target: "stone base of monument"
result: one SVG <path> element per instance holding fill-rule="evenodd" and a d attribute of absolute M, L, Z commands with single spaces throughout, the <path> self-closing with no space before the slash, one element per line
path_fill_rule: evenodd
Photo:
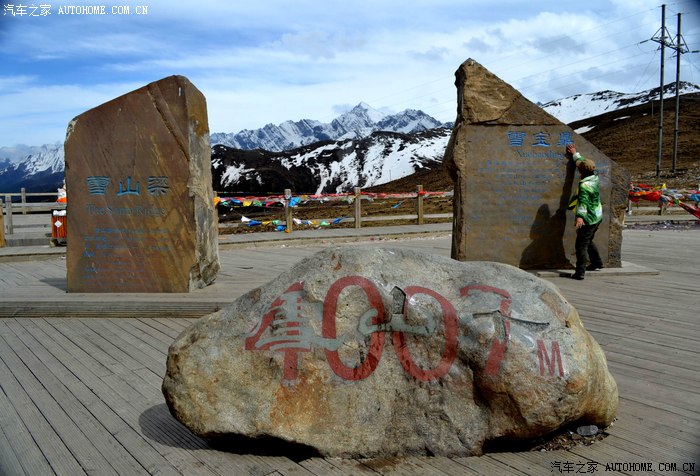
<path fill-rule="evenodd" d="M 598 277 L 604 277 L 628 275 L 656 275 L 660 274 L 658 270 L 622 260 L 620 268 L 605 268 L 593 271 L 586 272 L 585 277 L 586 279 Z M 560 269 L 558 270 L 530 270 L 530 272 L 539 277 L 545 278 L 558 277 L 570 277 L 575 271 L 571 269 Z"/>
<path fill-rule="evenodd" d="M 293 443 L 330 457 L 378 457 L 394 455 L 479 455 L 488 441 L 508 439 L 519 440 L 543 436 L 572 423 L 605 427 L 614 419 L 619 397 L 601 348 L 584 328 L 577 313 L 552 284 L 509 265 L 489 262 L 459 262 L 443 257 L 399 249 L 342 247 L 327 249 L 299 263 L 268 284 L 241 297 L 226 309 L 198 320 L 170 346 L 162 392 L 173 415 L 200 437 L 235 436 Z"/>

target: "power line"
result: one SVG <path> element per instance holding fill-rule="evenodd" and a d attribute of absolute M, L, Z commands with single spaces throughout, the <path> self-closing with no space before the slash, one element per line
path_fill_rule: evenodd
<path fill-rule="evenodd" d="M 455 108 L 455 99 L 445 101 L 421 104 L 421 99 L 432 97 L 454 87 L 451 80 L 447 83 L 446 78 L 442 77 L 415 85 L 367 100 L 371 104 L 384 104 L 381 106 L 398 110 L 408 103 L 411 108 L 418 108 L 430 114 L 439 114 Z M 565 65 L 559 64 L 552 68 L 509 81 L 523 84 L 518 89 L 522 91 L 532 90 L 539 86 L 552 82 L 552 79 L 531 82 L 535 77 L 558 71 L 568 66 L 580 66 L 611 54 L 620 52 L 651 40 L 644 40 L 613 49 L 578 58 L 575 62 Z M 610 26 L 647 13 L 659 7 L 642 10 L 585 30 L 577 31 L 575 36 L 581 36 L 604 29 L 608 34 L 586 42 L 587 46 L 606 40 L 612 37 L 617 37 L 622 30 L 610 33 Z M 531 65 L 532 61 L 514 64 L 510 60 L 515 57 L 521 57 L 521 53 L 515 53 L 500 57 L 487 66 L 502 78 L 504 73 L 524 65 Z M 582 74 L 586 69 L 579 69 L 563 76 L 557 75 L 556 81 Z M 619 64 L 619 59 L 607 62 L 595 62 L 597 68 L 612 65 Z M 552 45 L 553 49 L 565 35 L 548 40 L 544 45 Z M 646 74 L 649 66 L 656 57 L 655 53 L 637 83 L 635 90 Z M 619 70 L 598 75 L 588 79 L 596 79 L 617 74 Z M 560 88 L 569 88 L 578 84 L 584 84 L 584 80 L 561 85 Z M 629 60 L 652 52 L 641 52 L 635 55 L 627 55 L 624 59 Z M 538 61 L 545 62 L 557 53 L 538 57 Z M 492 66 L 505 63 L 509 65 L 499 71 Z M 636 30 L 642 30 L 653 23 L 649 22 L 638 26 Z M 446 86 L 435 88 L 436 83 L 448 84 Z M 389 104 L 385 104 L 388 98 L 395 99 Z M 673 5 L 682 5 L 684 2 L 674 2 Z M 692 63 L 691 68 L 697 68 Z M 420 91 L 420 94 L 411 94 Z"/>
<path fill-rule="evenodd" d="M 655 9 L 648 9 L 636 12 L 596 26 L 588 29 L 577 32 L 577 36 L 604 29 L 609 32 L 609 26 L 649 12 Z M 395 97 L 416 89 L 439 82 L 444 81 L 444 78 L 437 78 L 393 93 L 388 95 L 384 95 L 373 99 L 367 99 L 371 104 L 378 103 L 389 97 Z M 521 57 L 521 53 L 513 53 L 513 54 L 500 57 L 489 65 L 490 69 L 495 65 L 509 60 L 515 57 Z M 499 76 L 508 71 L 533 62 L 529 61 L 527 62 L 513 65 L 513 64 L 499 72 Z M 586 44 L 592 44 L 618 35 L 619 31 L 589 42 Z M 617 50 L 608 51 L 589 58 L 590 59 L 621 50 L 633 45 L 629 45 Z M 420 97 L 425 97 L 443 91 L 447 88 L 442 88 L 438 90 L 432 90 Z M 555 38 L 546 43 L 556 46 L 558 40 Z M 553 54 L 540 57 L 541 62 L 555 55 Z M 561 68 L 561 65 L 556 67 L 544 72 L 552 71 Z M 394 105 L 405 104 L 405 102 L 400 101 L 392 104 Z"/>

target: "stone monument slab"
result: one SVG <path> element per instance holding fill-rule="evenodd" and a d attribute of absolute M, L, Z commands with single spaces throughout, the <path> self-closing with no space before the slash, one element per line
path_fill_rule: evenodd
<path fill-rule="evenodd" d="M 566 145 L 573 142 L 582 156 L 594 160 L 599 175 L 601 198 L 604 209 L 604 220 L 594 238 L 605 266 L 621 267 L 621 236 L 629 179 L 624 170 L 565 124 L 549 114 L 470 58 L 455 72 L 458 91 L 458 115 L 445 155 L 444 162 L 455 184 L 452 257 L 459 260 L 483 260 L 503 262 L 525 269 L 546 269 L 573 268 L 575 235 L 573 212 L 567 210 L 570 198 L 576 192 L 579 178 L 572 160 L 566 156 Z"/>
<path fill-rule="evenodd" d="M 83 113 L 69 123 L 65 145 L 65 173 L 68 192 L 67 279 L 69 292 L 187 292 L 213 283 L 219 270 L 218 247 L 218 228 L 212 187 L 209 131 L 205 97 L 186 77 L 171 76 L 152 83 Z"/>

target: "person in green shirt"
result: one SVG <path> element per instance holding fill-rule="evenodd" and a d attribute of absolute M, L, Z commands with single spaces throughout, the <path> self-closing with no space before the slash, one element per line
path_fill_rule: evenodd
<path fill-rule="evenodd" d="M 579 182 L 575 212 L 575 225 L 577 232 L 575 245 L 576 257 L 576 265 L 575 272 L 572 276 L 573 279 L 584 280 L 585 270 L 594 270 L 603 268 L 603 263 L 596 246 L 593 242 L 594 236 L 603 218 L 599 187 L 599 180 L 595 170 L 595 164 L 591 159 L 586 159 L 577 152 L 574 144 L 569 144 L 566 151 L 573 157 L 581 178 Z M 590 263 L 586 268 L 586 263 L 590 258 Z"/>

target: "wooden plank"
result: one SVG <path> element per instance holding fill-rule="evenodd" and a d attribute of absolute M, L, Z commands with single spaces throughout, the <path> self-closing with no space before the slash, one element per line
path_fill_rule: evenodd
<path fill-rule="evenodd" d="M 263 476 L 275 471 L 276 468 L 273 462 L 262 456 L 226 452 L 214 449 L 205 449 L 199 451 L 203 454 L 199 457 L 206 461 L 208 466 L 214 469 L 220 476 L 241 475 L 258 475 Z"/>
<path fill-rule="evenodd" d="M 137 399 L 147 397 L 151 394 L 145 389 L 143 380 L 132 372 L 144 367 L 141 364 L 112 343 L 98 335 L 87 326 L 84 318 L 67 321 L 71 330 L 65 332 L 68 338 L 89 353 L 90 357 L 101 363 L 112 371 L 111 375 L 104 376 L 103 380 L 111 382 L 120 394 L 129 399 Z"/>
<path fill-rule="evenodd" d="M 153 377 L 160 378 L 165 375 L 165 359 L 162 353 L 146 343 L 137 339 L 130 335 L 123 332 L 120 327 L 114 324 L 115 319 L 93 319 L 84 321 L 84 324 L 113 345 L 129 355 L 132 359 L 139 363 L 144 369 L 152 372 Z M 142 369 L 137 368 L 132 370 L 138 374 Z M 152 379 L 143 379 L 148 384 Z"/>
<path fill-rule="evenodd" d="M 99 470 L 108 474 L 146 474 L 143 469 L 111 436 L 94 416 L 81 405 L 60 380 L 55 377 L 22 340 L 28 338 L 19 324 L 10 322 L 7 327 L 12 329 L 14 333 L 2 332 L 2 336 L 18 358 L 14 358 L 7 352 L 0 351 L 4 357 L 10 358 L 14 365 L 24 365 L 33 375 L 24 379 L 23 385 L 32 387 L 31 397 L 43 413 L 49 415 L 48 419 L 74 455 L 86 471 Z"/>
<path fill-rule="evenodd" d="M 313 476 L 313 473 L 309 471 L 302 466 L 294 462 L 290 458 L 279 456 L 270 456 L 265 458 L 269 460 L 271 465 L 283 476 Z"/>
<path fill-rule="evenodd" d="M 654 445 L 650 445 L 648 441 L 640 441 L 639 435 L 632 435 L 628 432 L 619 431 L 605 438 L 606 443 L 612 447 L 618 448 L 624 453 L 628 455 L 636 455 L 641 459 L 647 461 L 683 460 L 688 461 L 692 460 L 696 455 L 697 448 L 694 448 L 690 454 L 677 449 L 668 441 Z M 625 436 L 624 438 L 617 435 Z"/>
<path fill-rule="evenodd" d="M 164 336 L 159 339 L 169 344 L 177 338 L 180 332 L 176 330 L 153 319 L 141 319 L 145 327 L 149 327 L 153 329 L 153 334 L 155 337 L 159 333 Z"/>
<path fill-rule="evenodd" d="M 32 437 L 30 432 L 12 406 L 4 392 L 0 390 L 0 474 L 9 475 L 25 475 L 30 476 L 38 474 L 52 474 L 53 472 L 37 443 Z"/>
<path fill-rule="evenodd" d="M 61 347 L 56 344 L 56 340 L 46 334 L 36 321 L 21 319 L 14 323 L 13 331 L 20 336 L 25 344 L 30 345 L 33 353 L 51 372 L 75 397 L 87 409 L 98 419 L 103 427 L 110 433 L 117 433 L 128 425 L 121 419 L 69 368 L 73 360 Z M 30 336 L 35 342 L 31 342 L 27 336 L 22 336 L 22 332 Z"/>
<path fill-rule="evenodd" d="M 429 476 L 444 476 L 449 474 L 432 466 L 428 463 L 426 458 L 414 457 L 405 458 L 393 457 L 388 458 L 380 458 L 363 461 L 364 464 L 382 475 L 401 476 L 405 476 L 419 474 Z"/>
<path fill-rule="evenodd" d="M 692 371 L 678 370 L 669 365 L 651 361 L 644 361 L 640 364 L 637 360 L 628 356 L 617 354 L 609 350 L 605 352 L 609 369 L 614 376 L 621 372 L 630 377 L 644 381 L 648 380 L 653 381 L 657 381 L 659 375 L 663 375 L 667 378 L 663 386 L 668 387 L 669 391 L 679 390 L 691 393 L 700 393 L 700 382 L 689 380 L 697 376 Z"/>
<path fill-rule="evenodd" d="M 45 332 L 50 335 L 60 338 L 62 342 L 71 344 L 71 350 L 70 355 L 77 360 L 90 369 L 91 372 L 101 377 L 109 376 L 115 374 L 112 368 L 115 362 L 112 358 L 106 361 L 99 360 L 89 352 L 93 349 L 89 341 L 85 342 L 80 330 L 73 325 L 74 321 L 70 319 L 45 319 L 44 321 L 36 320 L 37 325 L 45 326 Z"/>
<path fill-rule="evenodd" d="M 489 454 L 476 457 L 463 457 L 453 458 L 454 461 L 466 467 L 473 472 L 487 476 L 501 474 L 512 474 L 515 472 L 513 468 L 495 459 L 491 458 Z"/>
<path fill-rule="evenodd" d="M 618 410 L 618 417 L 621 427 L 630 431 L 652 435 L 656 438 L 670 438 L 684 441 L 691 448 L 700 447 L 700 422 L 698 418 L 690 419 L 644 404 L 627 399 L 623 399 Z M 613 426 L 619 426 L 616 421 Z"/>
<path fill-rule="evenodd" d="M 8 345 L 2 336 L 6 329 L 3 324 L 0 328 L 0 387 L 9 400 L 36 442 L 49 464 L 57 473 L 66 474 L 85 474 L 85 472 L 72 453 L 47 419 L 45 412 L 37 406 L 30 396 L 31 393 L 35 398 L 39 396 L 30 385 L 24 386 L 21 380 L 31 378 L 27 369 L 23 365 L 19 365 L 16 358 L 9 355 L 10 351 Z M 15 450 L 16 455 L 20 454 Z"/>
<path fill-rule="evenodd" d="M 472 475 L 479 475 L 479 472 L 463 465 L 447 457 L 435 456 L 437 457 L 431 457 L 426 459 L 426 462 L 432 466 L 445 473 L 451 475 L 463 475 L 467 476 Z"/>
<path fill-rule="evenodd" d="M 646 404 L 654 408 L 662 408 L 666 411 L 671 412 L 689 419 L 697 418 L 697 406 L 693 400 L 693 395 L 683 392 L 670 392 L 662 386 L 651 385 L 650 382 L 645 382 L 619 374 L 618 373 L 615 377 L 622 394 L 623 398 Z"/>
<path fill-rule="evenodd" d="M 61 356 L 61 362 L 67 366 L 67 370 L 78 378 L 80 382 L 86 386 L 90 392 L 96 395 L 98 402 L 101 402 L 115 414 L 117 418 L 123 420 L 124 425 L 112 425 L 108 427 L 118 441 L 150 472 L 162 471 L 167 473 L 167 468 L 177 468 L 182 472 L 195 474 L 213 474 L 198 460 L 179 448 L 201 449 L 205 446 L 201 441 L 188 434 L 189 440 L 185 437 L 178 439 L 179 435 L 183 433 L 182 427 L 165 425 L 159 420 L 153 424 L 145 413 L 135 408 L 120 396 L 120 392 L 125 386 L 117 380 L 118 389 L 111 387 L 103 380 L 104 376 L 92 374 L 89 366 L 85 366 L 83 359 L 65 358 L 71 351 L 82 352 L 81 348 L 62 334 L 55 332 L 53 337 L 45 336 L 54 345 L 52 352 Z M 43 324 L 49 332 L 56 327 L 50 326 L 43 320 L 39 320 L 37 324 Z M 163 437 L 148 438 L 146 434 L 158 435 L 160 431 L 166 433 Z M 70 327 L 70 321 L 62 321 L 65 327 Z M 169 445 L 171 441 L 176 445 L 174 450 Z M 160 445 L 158 441 L 167 441 Z"/>
<path fill-rule="evenodd" d="M 160 350 L 164 349 L 164 353 L 167 353 L 168 346 L 176 339 L 171 335 L 169 335 L 160 330 L 155 328 L 150 324 L 148 319 L 136 319 L 132 322 L 124 323 L 124 325 L 133 328 L 129 332 L 152 345 L 156 349 Z"/>
<path fill-rule="evenodd" d="M 331 466 L 335 469 L 330 469 L 328 474 L 351 475 L 375 475 L 379 474 L 358 460 L 338 458 L 326 458 L 322 461 Z M 300 463 L 301 464 L 306 467 L 306 461 L 317 461 L 321 458 L 311 458 L 310 460 L 306 460 Z M 320 472 L 314 471 L 310 468 L 307 468 L 316 474 L 323 475 L 328 473 L 325 472 Z"/>
<path fill-rule="evenodd" d="M 180 333 L 190 326 L 194 320 L 190 319 L 165 318 L 154 318 L 153 321 L 154 321 L 171 328 L 176 332 Z"/>
<path fill-rule="evenodd" d="M 495 453 L 487 455 L 488 457 L 505 465 L 511 468 L 519 474 L 538 476 L 544 473 L 551 473 L 553 469 L 551 463 L 543 468 L 543 461 L 535 461 L 517 453 Z"/>
<path fill-rule="evenodd" d="M 650 459 L 627 453 L 621 450 L 596 444 L 588 447 L 577 446 L 570 451 L 571 456 L 568 460 L 577 462 L 581 460 L 587 460 L 591 462 L 585 466 L 591 471 L 599 472 L 607 474 L 623 474 L 635 476 L 645 474 L 655 474 L 640 469 L 646 466 L 642 466 L 651 463 L 655 467 Z"/>
<path fill-rule="evenodd" d="M 376 476 L 377 473 L 365 467 L 358 464 L 362 469 L 360 469 L 355 472 L 348 472 L 331 463 L 328 459 L 318 458 L 311 458 L 301 461 L 299 464 L 307 470 L 315 475 L 322 476 L 346 476 L 350 474 L 371 474 Z"/>
<path fill-rule="evenodd" d="M 197 468 L 196 474 L 205 474 L 209 472 L 221 474 L 245 474 L 250 470 L 257 473 L 261 467 L 267 472 L 273 470 L 264 461 L 260 460 L 252 462 L 249 458 L 228 456 L 224 453 L 208 451 L 205 443 L 193 435 L 172 418 L 164 404 L 160 390 L 161 376 L 156 376 L 159 384 L 151 386 L 151 400 L 155 395 L 157 404 L 139 415 L 140 430 L 147 432 L 155 441 L 163 443 L 162 452 L 170 463 L 186 472 L 191 472 L 186 468 L 191 467 Z M 114 387 L 120 385 L 116 382 L 125 377 L 119 374 L 103 379 Z M 177 449 L 180 448 L 197 449 L 196 459 L 191 453 Z M 124 372 L 138 373 L 144 369 L 129 370 L 124 368 Z M 128 351 L 130 344 L 124 340 L 124 350 Z M 138 402 L 144 399 L 134 398 Z M 192 441 L 198 442 L 193 446 Z M 201 461 L 203 457 L 207 462 Z M 202 464 L 206 465 L 200 468 Z"/>
<path fill-rule="evenodd" d="M 669 383 L 671 388 L 677 387 L 680 389 L 696 392 L 700 389 L 700 382 L 696 382 L 697 371 L 679 367 L 672 361 L 665 361 L 662 359 L 651 359 L 625 353 L 620 353 L 616 348 L 608 348 L 604 350 L 609 367 L 614 370 L 624 372 L 625 374 L 652 381 Z"/>
<path fill-rule="evenodd" d="M 660 429 L 652 433 L 648 431 L 649 426 L 638 423 L 631 420 L 624 420 L 622 424 L 616 425 L 609 431 L 618 439 L 612 441 L 626 440 L 637 445 L 641 445 L 645 452 L 653 452 L 661 450 L 665 454 L 688 458 L 694 457 L 700 445 L 700 435 L 697 428 L 692 428 L 686 427 L 688 431 L 683 432 L 679 431 L 675 434 L 670 434 L 670 429 Z M 639 438 L 640 432 L 645 434 L 644 440 Z M 656 430 L 657 425 L 653 426 Z"/>

